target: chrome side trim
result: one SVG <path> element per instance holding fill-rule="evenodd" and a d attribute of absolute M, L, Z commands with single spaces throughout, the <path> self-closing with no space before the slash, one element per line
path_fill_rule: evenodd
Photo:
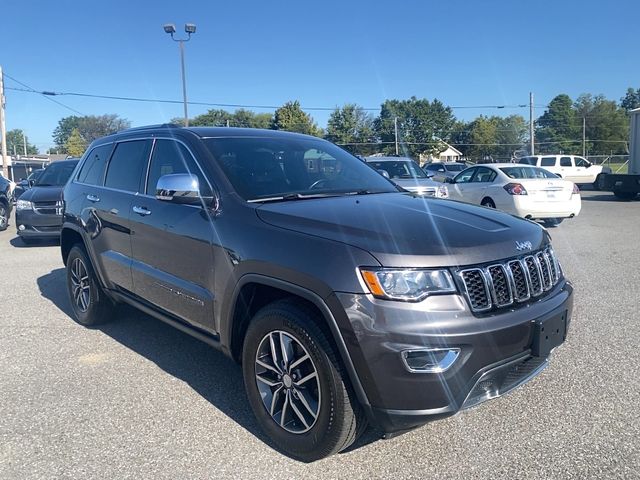
<path fill-rule="evenodd" d="M 405 369 L 412 373 L 444 373 L 453 365 L 459 356 L 460 352 L 460 348 L 425 348 L 423 349 L 411 349 L 402 351 L 401 355 Z M 446 351 L 447 353 L 441 360 L 428 367 L 418 369 L 409 366 L 407 357 L 411 353 L 418 352 L 433 353 Z"/>

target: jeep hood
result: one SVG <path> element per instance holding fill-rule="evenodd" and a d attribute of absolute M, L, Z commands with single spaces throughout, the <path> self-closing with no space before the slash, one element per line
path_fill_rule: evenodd
<path fill-rule="evenodd" d="M 271 225 L 355 246 L 372 254 L 384 266 L 399 267 L 461 266 L 488 262 L 527 253 L 516 249 L 516 242 L 523 243 L 530 242 L 533 250 L 538 249 L 548 242 L 548 233 L 537 224 L 491 209 L 448 200 L 427 198 L 405 193 L 379 194 L 322 198 L 263 204 L 256 209 L 258 218 Z"/>

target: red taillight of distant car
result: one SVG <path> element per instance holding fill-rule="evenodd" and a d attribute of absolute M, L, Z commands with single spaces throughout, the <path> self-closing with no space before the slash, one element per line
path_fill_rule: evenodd
<path fill-rule="evenodd" d="M 503 186 L 503 188 L 511 195 L 528 195 L 527 191 L 522 184 L 518 183 L 509 183 Z"/>

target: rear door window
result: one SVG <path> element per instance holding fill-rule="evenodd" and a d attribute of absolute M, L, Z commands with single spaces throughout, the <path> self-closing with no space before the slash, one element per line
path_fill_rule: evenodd
<path fill-rule="evenodd" d="M 77 178 L 77 182 L 93 185 L 102 185 L 106 165 L 113 146 L 112 144 L 95 147 L 88 155 Z"/>
<path fill-rule="evenodd" d="M 141 190 L 141 185 L 143 177 L 143 172 L 147 164 L 150 146 L 150 141 L 146 140 L 136 140 L 118 143 L 108 165 L 105 182 L 105 187 L 132 192 L 137 192 Z"/>
<path fill-rule="evenodd" d="M 543 157 L 541 161 L 541 165 L 539 166 L 546 167 L 552 167 L 556 165 L 556 157 Z"/>
<path fill-rule="evenodd" d="M 462 172 L 455 177 L 455 182 L 458 183 L 466 183 L 470 182 L 476 170 L 476 168 L 471 168 Z"/>
<path fill-rule="evenodd" d="M 476 174 L 472 180 L 473 183 L 489 183 L 493 181 L 497 175 L 495 171 L 489 168 L 483 167 L 478 167 Z"/>
<path fill-rule="evenodd" d="M 561 157 L 560 162 L 560 166 L 563 167 L 572 167 L 572 161 L 571 157 Z"/>

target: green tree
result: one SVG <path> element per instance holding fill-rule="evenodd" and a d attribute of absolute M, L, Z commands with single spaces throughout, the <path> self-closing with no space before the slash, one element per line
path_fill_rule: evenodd
<path fill-rule="evenodd" d="M 71 153 L 64 150 L 73 129 L 77 129 L 80 135 L 87 143 L 87 145 L 96 139 L 130 127 L 130 122 L 114 114 L 107 114 L 98 116 L 94 115 L 78 117 L 79 116 L 73 116 L 62 118 L 53 133 L 54 141 L 61 153 Z"/>
<path fill-rule="evenodd" d="M 282 130 L 301 133 L 317 136 L 322 136 L 323 132 L 316 124 L 311 116 L 302 110 L 298 101 L 291 101 L 286 103 L 281 107 L 276 110 L 274 116 L 272 124 L 272 129 L 278 130 Z"/>
<path fill-rule="evenodd" d="M 628 88 L 626 93 L 624 97 L 620 100 L 620 106 L 628 112 L 633 109 L 640 108 L 640 87 L 636 91 L 632 88 Z"/>
<path fill-rule="evenodd" d="M 257 113 L 244 109 L 237 109 L 234 114 L 222 109 L 212 109 L 207 112 L 195 117 L 189 121 L 190 126 L 223 126 L 251 128 L 255 128 L 270 129 L 273 116 L 269 113 Z M 179 125 L 184 125 L 184 118 L 174 118 L 169 122 Z"/>
<path fill-rule="evenodd" d="M 395 134 L 394 119 L 397 118 L 399 141 L 403 155 L 417 159 L 420 154 L 436 153 L 444 147 L 442 140 L 448 141 L 455 122 L 452 110 L 435 98 L 431 103 L 426 99 L 419 99 L 412 97 L 407 100 L 386 100 L 382 105 L 380 114 L 374 123 L 376 132 L 378 137 L 384 145 L 383 150 L 387 153 L 393 153 L 395 149 Z"/>
<path fill-rule="evenodd" d="M 74 157 L 81 157 L 86 149 L 87 143 L 83 138 L 80 133 L 78 129 L 73 129 L 67 140 L 67 142 L 65 145 L 65 149 L 68 154 Z"/>
<path fill-rule="evenodd" d="M 352 153 L 362 155 L 369 155 L 377 151 L 377 145 L 348 145 L 351 144 L 369 144 L 376 143 L 374 128 L 374 118 L 362 108 L 354 104 L 346 104 L 341 108 L 336 108 L 331 114 L 328 120 L 327 129 L 325 137 L 328 140 L 335 143 L 344 145 L 344 148 Z"/>
<path fill-rule="evenodd" d="M 10 155 L 15 154 L 20 155 L 24 155 L 24 147 L 25 135 L 22 129 L 14 129 L 6 132 L 7 149 L 7 153 Z M 28 137 L 26 141 L 26 146 L 27 154 L 31 155 L 39 153 L 37 147 L 29 143 Z"/>
<path fill-rule="evenodd" d="M 581 136 L 582 132 L 582 118 L 584 121 L 587 153 L 593 155 L 601 155 L 613 153 L 623 154 L 627 152 L 627 145 L 629 129 L 629 119 L 623 106 L 619 105 L 614 101 L 608 100 L 602 95 L 593 96 L 589 94 L 584 94 L 579 96 L 574 105 L 576 119 Z"/>
<path fill-rule="evenodd" d="M 492 157 L 496 154 L 498 138 L 498 126 L 495 117 L 486 117 L 481 115 L 470 124 L 470 145 L 468 150 L 468 154 L 472 159 L 481 160 L 488 157 Z"/>
<path fill-rule="evenodd" d="M 528 125 L 526 120 L 520 115 L 512 115 L 505 117 L 495 117 L 496 126 L 496 139 L 498 144 L 495 150 L 494 155 L 498 158 L 506 160 L 512 158 L 517 150 L 520 150 L 528 142 Z"/>
<path fill-rule="evenodd" d="M 544 113 L 537 121 L 536 136 L 536 140 L 539 146 L 539 150 L 544 153 L 579 153 L 580 149 L 581 128 L 577 125 L 576 118 L 576 112 L 573 107 L 573 103 L 570 97 L 565 94 L 560 94 L 553 99 Z"/>

